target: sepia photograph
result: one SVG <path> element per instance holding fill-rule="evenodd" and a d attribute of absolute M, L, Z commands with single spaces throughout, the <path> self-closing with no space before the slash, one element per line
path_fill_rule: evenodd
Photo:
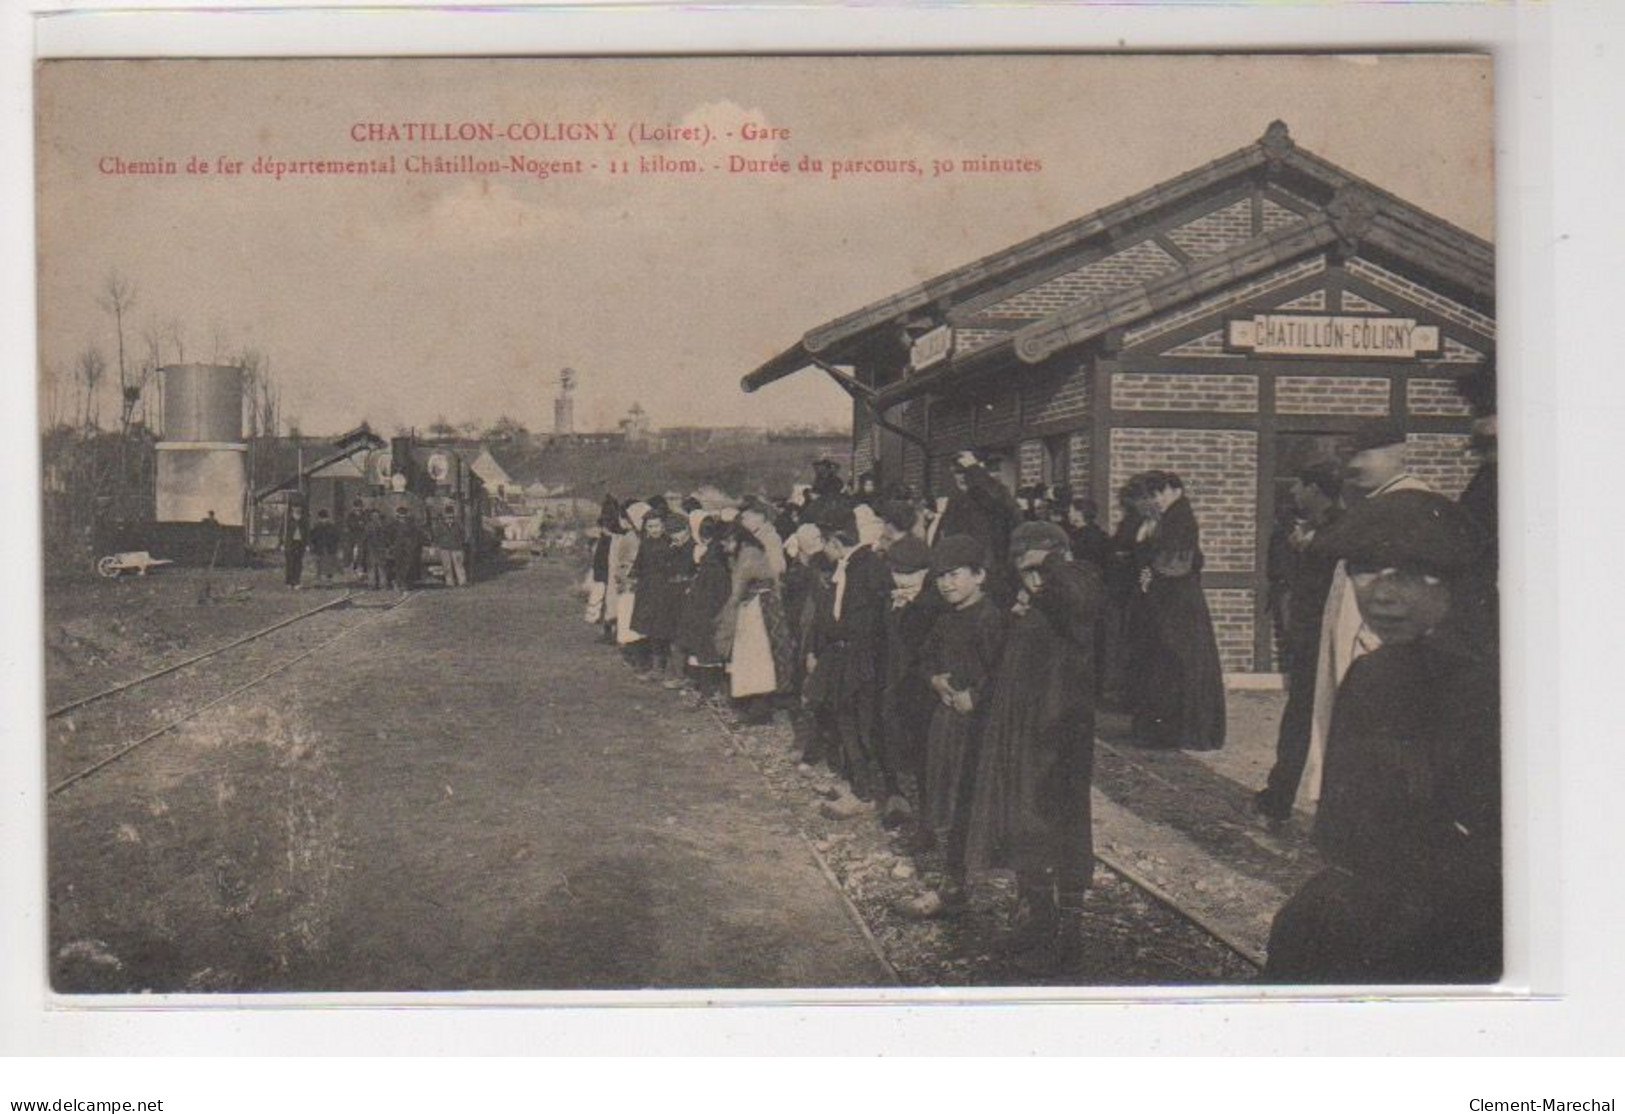
<path fill-rule="evenodd" d="M 1494 65 L 1484 52 L 1351 54 L 1014 54 L 47 60 L 34 67 L 41 552 L 47 983 L 61 1002 L 101 996 L 325 993 L 743 991 L 1139 991 L 1494 994 L 1520 959 L 1506 943 L 1497 417 Z"/>

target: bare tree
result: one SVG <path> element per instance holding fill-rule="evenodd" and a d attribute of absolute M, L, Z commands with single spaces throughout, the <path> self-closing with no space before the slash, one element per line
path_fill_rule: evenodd
<path fill-rule="evenodd" d="M 151 426 L 150 409 L 147 405 L 147 388 L 159 370 L 165 365 L 164 356 L 165 328 L 156 317 L 148 316 L 141 330 L 142 355 L 138 364 L 135 381 L 138 399 L 139 420 Z"/>
<path fill-rule="evenodd" d="M 278 436 L 280 427 L 280 408 L 281 392 L 272 375 L 269 357 L 262 357 L 259 375 L 260 409 L 263 436 L 272 437 Z"/>
<path fill-rule="evenodd" d="M 70 401 L 71 389 L 71 377 L 65 375 L 59 363 L 52 361 L 42 365 L 40 377 L 40 411 L 41 431 L 47 433 L 54 431 L 64 424 L 68 415 L 64 412 Z"/>
<path fill-rule="evenodd" d="M 163 335 L 175 353 L 175 363 L 180 364 L 185 364 L 185 328 L 179 317 L 171 317 L 163 325 Z"/>
<path fill-rule="evenodd" d="M 135 406 L 140 401 L 140 387 L 132 377 L 126 355 L 124 321 L 136 302 L 136 289 L 134 285 L 115 270 L 109 272 L 104 281 L 98 304 L 114 318 L 117 343 L 117 362 L 120 405 L 120 433 L 128 434 Z"/>
<path fill-rule="evenodd" d="M 245 411 L 244 418 L 244 433 L 250 440 L 262 435 L 260 404 L 260 383 L 262 356 L 259 351 L 251 348 L 242 350 L 235 361 L 240 370 Z"/>
<path fill-rule="evenodd" d="M 216 365 L 225 363 L 229 356 L 231 345 L 230 332 L 223 321 L 216 317 L 211 323 L 212 360 Z"/>
<path fill-rule="evenodd" d="M 106 373 L 106 361 L 98 348 L 92 344 L 86 346 L 78 356 L 75 366 L 75 378 L 80 403 L 78 415 L 86 432 L 99 428 L 99 399 L 101 386 Z"/>

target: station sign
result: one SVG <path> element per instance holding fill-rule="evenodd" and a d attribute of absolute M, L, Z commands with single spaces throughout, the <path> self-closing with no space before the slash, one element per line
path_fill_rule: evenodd
<path fill-rule="evenodd" d="M 1230 347 L 1263 356 L 1307 356 L 1373 358 L 1415 358 L 1440 351 L 1440 332 L 1436 326 L 1424 326 L 1407 318 L 1282 314 L 1261 314 L 1228 323 L 1227 340 Z"/>
<path fill-rule="evenodd" d="M 916 372 L 921 371 L 946 359 L 953 347 L 953 328 L 945 324 L 921 335 L 912 342 L 910 349 L 910 370 Z"/>

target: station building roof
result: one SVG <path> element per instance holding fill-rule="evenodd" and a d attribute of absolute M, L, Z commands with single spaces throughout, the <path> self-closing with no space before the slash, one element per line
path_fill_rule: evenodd
<path fill-rule="evenodd" d="M 1383 256 L 1424 273 L 1471 305 L 1494 308 L 1494 246 L 1296 145 L 1284 123 L 1275 120 L 1259 140 L 1228 155 L 1130 197 L 813 328 L 796 343 L 743 377 L 742 388 L 748 393 L 812 366 L 845 364 L 886 336 L 947 323 L 968 304 L 984 303 L 990 293 L 1040 285 L 1070 266 L 1128 256 L 1150 240 L 1167 246 L 1167 221 L 1245 183 L 1266 179 L 1286 183 L 1306 204 L 1298 217 L 1210 254 L 1188 254 L 1174 247 L 1166 263 L 1139 280 L 1079 299 L 996 332 L 971 350 L 957 353 L 928 371 L 882 387 L 877 401 L 888 406 L 1000 361 L 1038 364 L 1053 354 L 1255 276 L 1308 253 L 1340 244 Z"/>

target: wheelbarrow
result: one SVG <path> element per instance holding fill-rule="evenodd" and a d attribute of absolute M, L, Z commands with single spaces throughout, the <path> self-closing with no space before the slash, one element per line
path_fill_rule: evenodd
<path fill-rule="evenodd" d="M 142 576 L 146 575 L 149 569 L 174 563 L 170 560 L 153 558 L 148 551 L 132 551 L 112 554 L 99 558 L 96 564 L 96 570 L 101 577 L 116 578 L 128 571 L 133 571 Z"/>

